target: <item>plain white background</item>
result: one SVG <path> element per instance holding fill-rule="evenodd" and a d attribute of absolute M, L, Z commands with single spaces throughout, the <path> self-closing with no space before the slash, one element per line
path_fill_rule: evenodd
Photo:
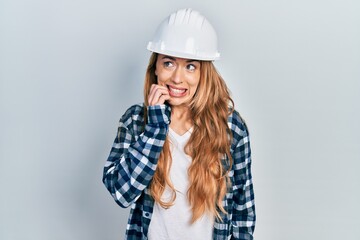
<path fill-rule="evenodd" d="M 130 105 L 141 102 L 144 74 L 149 55 L 146 46 L 159 22 L 176 9 L 190 7 L 203 13 L 218 31 L 222 59 L 215 64 L 231 90 L 236 106 L 249 125 L 253 155 L 253 174 L 258 218 L 255 235 L 256 240 L 336 240 L 360 240 L 360 178 L 359 173 L 360 163 L 360 1 L 340 0 L 266 1 L 262 0 L 222 1 L 103 1 L 67 0 L 57 1 L 35 0 L 0 0 L 0 176 L 0 240 L 123 239 L 128 212 L 116 205 L 101 182 L 102 169 L 114 139 L 119 118 Z"/>

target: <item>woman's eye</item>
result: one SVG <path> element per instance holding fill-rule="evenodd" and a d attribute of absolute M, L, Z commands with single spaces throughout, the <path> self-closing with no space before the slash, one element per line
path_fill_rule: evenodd
<path fill-rule="evenodd" d="M 188 70 L 193 71 L 196 69 L 195 65 L 191 64 L 188 64 L 187 67 Z"/>
<path fill-rule="evenodd" d="M 169 62 L 164 62 L 164 67 L 169 68 L 167 67 L 172 67 L 173 65 L 173 63 L 168 61 Z"/>

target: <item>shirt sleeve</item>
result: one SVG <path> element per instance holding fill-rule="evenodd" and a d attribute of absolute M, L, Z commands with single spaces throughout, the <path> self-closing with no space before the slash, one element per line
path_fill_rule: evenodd
<path fill-rule="evenodd" d="M 144 132 L 136 136 L 138 129 L 142 127 L 143 121 L 137 121 L 138 116 L 134 115 L 130 108 L 120 119 L 117 135 L 115 139 L 109 156 L 104 167 L 103 178 L 103 182 L 110 193 L 118 204 L 122 207 L 127 207 L 137 200 L 141 193 L 149 184 L 153 176 L 157 166 L 157 162 L 165 140 L 170 120 L 170 115 L 171 111 L 169 106 L 165 105 L 148 106 L 148 122 L 145 126 Z"/>
<path fill-rule="evenodd" d="M 234 136 L 238 141 L 234 150 L 233 155 L 234 185 L 233 183 L 233 200 L 232 231 L 232 239 L 245 240 L 252 240 L 255 226 L 256 215 L 255 214 L 255 208 L 254 195 L 251 171 L 251 151 L 250 146 L 249 133 L 246 125 L 237 113 L 236 121 L 235 119 L 236 126 Z"/>

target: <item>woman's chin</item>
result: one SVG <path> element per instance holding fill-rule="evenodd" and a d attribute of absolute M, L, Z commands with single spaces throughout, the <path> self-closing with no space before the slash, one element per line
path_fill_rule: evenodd
<path fill-rule="evenodd" d="M 187 105 L 188 107 L 189 103 L 187 100 L 188 99 L 175 98 L 171 97 L 168 101 L 167 99 L 167 103 L 171 106 L 182 106 Z"/>

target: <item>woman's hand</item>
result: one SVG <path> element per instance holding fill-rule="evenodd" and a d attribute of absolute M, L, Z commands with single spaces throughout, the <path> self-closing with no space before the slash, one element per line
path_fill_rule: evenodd
<path fill-rule="evenodd" d="M 148 102 L 149 106 L 160 105 L 165 103 L 165 101 L 170 99 L 169 91 L 166 86 L 161 86 L 156 84 L 152 84 L 148 98 Z"/>

